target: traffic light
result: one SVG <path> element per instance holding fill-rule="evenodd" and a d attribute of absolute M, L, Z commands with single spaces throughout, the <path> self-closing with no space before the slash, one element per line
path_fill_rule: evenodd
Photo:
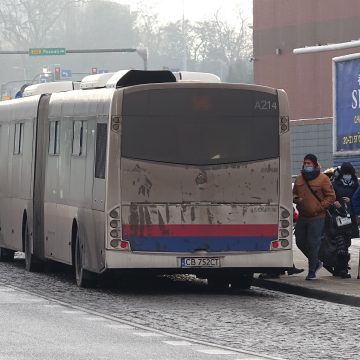
<path fill-rule="evenodd" d="M 61 71 L 60 67 L 55 67 L 55 78 L 56 82 L 58 80 L 60 80 L 61 72 Z"/>
<path fill-rule="evenodd" d="M 92 67 L 91 70 L 91 74 L 97 74 L 98 72 L 98 71 L 97 67 Z"/>

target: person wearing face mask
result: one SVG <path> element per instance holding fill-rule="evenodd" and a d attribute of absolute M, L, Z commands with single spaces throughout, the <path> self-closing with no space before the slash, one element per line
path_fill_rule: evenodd
<path fill-rule="evenodd" d="M 359 230 L 356 217 L 353 206 L 353 197 L 359 186 L 358 179 L 356 176 L 354 167 L 348 162 L 344 162 L 341 166 L 339 176 L 332 182 L 336 197 L 334 204 L 335 209 L 341 209 L 345 207 L 350 215 L 352 222 L 350 228 L 336 231 L 333 236 L 336 240 L 337 246 L 336 262 L 334 267 L 332 268 L 325 266 L 326 269 L 333 273 L 334 276 L 338 276 L 344 278 L 348 278 L 352 277 L 348 273 L 348 264 L 350 257 L 348 250 L 351 244 L 351 238 L 355 238 L 359 237 Z"/>
<path fill-rule="evenodd" d="M 316 279 L 316 273 L 322 266 L 322 262 L 318 259 L 318 254 L 324 230 L 325 218 L 326 211 L 336 200 L 334 189 L 328 177 L 324 174 L 320 172 L 320 167 L 318 163 L 317 158 L 314 154 L 307 154 L 304 158 L 302 169 L 300 174 L 296 177 L 293 189 L 293 201 L 297 206 L 299 213 L 299 217 L 295 227 L 295 231 L 296 243 L 298 247 L 308 259 L 308 274 L 305 280 L 311 280 Z"/>

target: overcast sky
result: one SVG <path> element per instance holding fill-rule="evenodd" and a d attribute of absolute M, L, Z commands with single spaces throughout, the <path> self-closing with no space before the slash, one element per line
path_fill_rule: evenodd
<path fill-rule="evenodd" d="M 252 16 L 252 0 L 221 0 L 223 1 L 215 0 L 143 0 L 142 3 L 148 6 L 153 6 L 156 11 L 160 14 L 160 18 L 165 22 L 180 20 L 184 11 L 185 18 L 188 18 L 193 21 L 212 19 L 216 11 L 220 10 L 221 19 L 225 19 L 231 23 L 234 18 L 234 12 L 240 7 L 242 8 L 246 17 L 251 18 Z M 141 0 L 112 0 L 117 2 L 130 5 L 132 10 L 136 10 L 141 5 Z"/>

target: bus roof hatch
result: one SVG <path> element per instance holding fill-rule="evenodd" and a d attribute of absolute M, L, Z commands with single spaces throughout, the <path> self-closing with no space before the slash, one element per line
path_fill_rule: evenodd
<path fill-rule="evenodd" d="M 40 94 L 45 94 L 61 92 L 74 90 L 79 89 L 79 84 L 78 82 L 66 81 L 57 81 L 59 82 L 54 82 L 42 83 L 30 85 L 25 88 L 23 92 L 23 97 L 27 97 Z"/>
<path fill-rule="evenodd" d="M 84 77 L 79 88 L 84 89 L 105 88 L 117 88 L 137 85 L 144 84 L 153 83 L 176 82 L 176 78 L 172 72 L 167 70 L 121 70 L 114 73 L 110 73 L 91 75 Z"/>
<path fill-rule="evenodd" d="M 119 71 L 112 76 L 107 83 L 105 87 L 111 88 L 115 88 L 124 87 L 143 84 L 153 83 L 176 82 L 176 78 L 172 72 L 167 70 L 153 70 L 149 71 L 145 70 L 122 70 L 124 71 Z"/>

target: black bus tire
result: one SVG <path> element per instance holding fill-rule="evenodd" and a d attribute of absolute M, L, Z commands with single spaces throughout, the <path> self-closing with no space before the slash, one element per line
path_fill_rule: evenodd
<path fill-rule="evenodd" d="M 74 262 L 75 278 L 77 286 L 81 288 L 87 288 L 92 287 L 94 286 L 96 282 L 96 275 L 84 269 L 83 264 L 83 244 L 82 246 L 80 239 L 79 234 L 77 231 L 76 237 Z"/>
<path fill-rule="evenodd" d="M 13 261 L 15 252 L 16 251 L 0 247 L 0 261 L 3 262 L 8 262 Z"/>

